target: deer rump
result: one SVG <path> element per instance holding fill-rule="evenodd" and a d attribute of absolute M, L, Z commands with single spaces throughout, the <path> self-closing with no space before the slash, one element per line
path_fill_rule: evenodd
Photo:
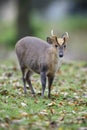
<path fill-rule="evenodd" d="M 40 74 L 40 72 L 43 66 L 46 70 L 47 66 L 47 63 L 48 65 L 46 58 L 46 51 L 49 47 L 50 45 L 46 42 L 38 38 L 32 37 L 26 37 L 22 39 L 16 44 L 16 51 L 17 55 L 21 68 L 25 68 L 31 70 L 29 71 L 35 72 L 39 74 Z"/>

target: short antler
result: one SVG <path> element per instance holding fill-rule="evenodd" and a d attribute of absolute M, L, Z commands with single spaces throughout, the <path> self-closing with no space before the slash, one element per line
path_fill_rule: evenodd
<path fill-rule="evenodd" d="M 67 37 L 68 39 L 69 37 L 68 32 L 65 32 L 65 33 Z"/>
<path fill-rule="evenodd" d="M 53 37 L 54 33 L 53 35 L 53 30 L 51 30 L 51 34 Z"/>
<path fill-rule="evenodd" d="M 65 37 L 69 38 L 68 32 L 66 32 L 62 35 L 63 39 Z"/>
<path fill-rule="evenodd" d="M 68 32 L 66 32 L 62 35 L 62 39 L 63 38 L 65 42 L 68 41 L 69 37 Z"/>

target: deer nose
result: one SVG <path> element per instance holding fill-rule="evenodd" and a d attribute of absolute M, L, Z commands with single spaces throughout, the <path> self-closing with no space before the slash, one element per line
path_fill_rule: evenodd
<path fill-rule="evenodd" d="M 61 51 L 59 54 L 59 57 L 63 58 L 61 57 L 63 57 L 63 53 Z"/>

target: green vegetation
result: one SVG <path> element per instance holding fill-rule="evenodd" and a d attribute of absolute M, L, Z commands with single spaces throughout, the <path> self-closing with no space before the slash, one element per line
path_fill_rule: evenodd
<path fill-rule="evenodd" d="M 0 26 L 1 24 L 0 29 L 0 43 L 1 45 L 5 45 L 9 47 L 13 47 L 11 46 L 15 45 L 16 36 L 17 32 L 16 31 L 15 24 L 9 23 L 4 23 L 0 22 Z"/>
<path fill-rule="evenodd" d="M 87 18 L 80 16 L 76 16 L 72 17 L 73 16 L 65 18 L 61 23 L 60 21 L 60 30 L 61 28 L 66 29 L 73 32 L 74 30 L 74 32 L 77 31 L 77 32 L 80 31 L 87 31 L 87 23 L 86 25 L 87 21 Z"/>
<path fill-rule="evenodd" d="M 50 30 L 53 28 L 59 32 L 61 31 L 62 32 L 66 30 L 73 32 L 80 31 L 86 31 L 87 29 L 87 18 L 76 16 L 72 17 L 68 17 L 61 20 L 59 20 L 56 22 L 55 22 L 44 20 L 40 18 L 38 17 L 40 16 L 32 16 L 31 20 L 32 26 L 34 30 L 34 35 L 44 39 L 46 38 L 47 34 L 49 34 Z M 12 46 L 10 47 L 14 46 L 17 40 L 16 39 L 17 33 L 16 24 L 14 23 L 15 24 L 9 23 L 4 23 L 0 22 L 0 44 L 2 44 L 3 46 L 3 44 L 8 46 L 8 47 Z"/>
<path fill-rule="evenodd" d="M 41 89 L 40 78 L 39 76 L 35 74 L 32 79 L 32 83 L 36 92 L 35 96 L 32 95 L 28 87 L 27 88 L 27 93 L 28 94 L 24 95 L 23 90 L 23 86 L 21 78 L 21 73 L 18 69 L 14 63 L 6 62 L 2 64 L 4 65 L 0 65 L 0 130 L 8 130 L 6 129 L 13 130 L 27 130 L 31 129 L 32 130 L 44 130 L 48 129 L 53 130 L 53 129 L 58 130 L 76 130 L 82 127 L 87 127 L 87 63 L 77 63 L 63 64 L 60 69 L 57 73 L 52 88 L 52 95 L 51 99 L 48 99 L 47 94 L 48 91 L 46 87 L 45 96 L 44 100 L 41 96 Z"/>

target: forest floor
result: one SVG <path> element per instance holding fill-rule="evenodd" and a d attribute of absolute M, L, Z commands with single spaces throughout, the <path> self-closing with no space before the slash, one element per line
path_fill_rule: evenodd
<path fill-rule="evenodd" d="M 31 79 L 36 93 L 34 97 L 31 93 L 28 86 L 27 87 L 27 93 L 25 96 L 23 89 L 23 85 L 21 77 L 21 73 L 16 63 L 11 61 L 4 61 L 0 66 L 0 130 L 29 130 L 54 130 L 52 129 L 59 130 L 83 130 L 87 129 L 87 62 L 81 62 L 63 63 L 60 69 L 56 74 L 54 82 L 52 86 L 51 95 L 51 99 L 47 98 L 48 88 L 46 88 L 45 95 L 44 99 L 41 96 L 41 87 L 40 76 L 35 74 L 34 75 Z"/>

